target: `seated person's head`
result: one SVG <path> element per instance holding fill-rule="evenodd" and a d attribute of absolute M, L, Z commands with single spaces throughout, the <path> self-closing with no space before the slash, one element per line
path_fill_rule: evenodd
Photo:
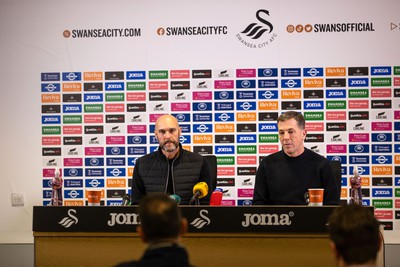
<path fill-rule="evenodd" d="M 287 111 L 283 113 L 277 118 L 277 123 L 282 122 L 289 121 L 287 120 L 293 119 L 297 122 L 297 126 L 301 129 L 305 129 L 305 119 L 303 115 L 299 112 L 295 111 Z"/>
<path fill-rule="evenodd" d="M 138 211 L 141 224 L 138 228 L 138 232 L 144 241 L 150 243 L 168 241 L 176 242 L 180 236 L 186 232 L 187 228 L 187 221 L 182 218 L 181 212 L 176 202 L 164 193 L 155 193 L 153 194 L 149 194 L 140 201 Z"/>
<path fill-rule="evenodd" d="M 329 226 L 328 226 L 331 242 L 331 247 L 335 257 L 339 262 L 341 261 L 348 265 L 353 264 L 363 264 L 367 263 L 374 264 L 381 245 L 381 239 L 379 229 L 379 223 L 374 216 L 372 211 L 359 205 L 349 205 L 336 208 L 329 218 Z"/>

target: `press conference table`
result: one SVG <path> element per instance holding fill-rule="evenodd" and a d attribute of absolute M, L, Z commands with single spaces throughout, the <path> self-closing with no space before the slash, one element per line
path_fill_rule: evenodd
<path fill-rule="evenodd" d="M 206 206 L 181 206 L 183 215 L 189 221 L 189 233 L 181 240 L 189 252 L 191 263 L 196 267 L 229 266 L 248 267 L 261 266 L 335 266 L 332 254 L 329 248 L 329 242 L 326 226 L 327 219 L 334 206 L 315 207 L 297 206 L 210 207 Z M 112 266 L 120 262 L 140 258 L 146 246 L 135 233 L 135 229 L 139 222 L 135 207 L 67 207 L 34 207 L 33 224 L 36 267 L 55 266 L 103 266 L 107 267 Z"/>

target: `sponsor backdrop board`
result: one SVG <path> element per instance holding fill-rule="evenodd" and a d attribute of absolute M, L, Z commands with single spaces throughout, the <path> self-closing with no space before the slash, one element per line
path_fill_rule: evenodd
<path fill-rule="evenodd" d="M 17 175 L 6 169 L 2 179 L 14 185 L 25 184 L 22 188 L 31 204 L 48 205 L 51 198 L 49 183 L 56 168 L 60 168 L 64 182 L 64 205 L 85 205 L 86 189 L 99 187 L 103 190 L 102 205 L 120 205 L 123 194 L 130 191 L 131 177 L 137 158 L 156 149 L 157 143 L 153 135 L 155 121 L 161 114 L 172 113 L 178 118 L 183 130 L 181 141 L 185 148 L 203 154 L 216 154 L 218 161 L 218 186 L 224 190 L 223 204 L 227 206 L 251 205 L 256 170 L 261 158 L 280 149 L 275 119 L 285 110 L 298 110 L 306 116 L 308 135 L 305 146 L 333 160 L 340 160 L 342 164 L 342 183 L 341 200 L 347 203 L 349 196 L 349 178 L 356 164 L 363 179 L 364 204 L 376 206 L 376 216 L 385 223 L 386 230 L 400 230 L 400 58 L 397 45 L 400 40 L 400 18 L 396 12 L 400 7 L 399 1 L 237 1 L 114 1 L 111 5 L 105 1 L 71 1 L 67 3 L 43 1 L 13 3 L 9 0 L 1 4 L 1 21 L 13 22 L 10 28 L 1 23 L 5 38 L 1 52 L 5 60 L 1 67 L 6 74 L 2 117 L 11 109 L 27 124 L 19 126 L 16 134 L 7 133 L 5 140 L 25 139 L 28 134 L 34 137 L 26 142 L 20 154 L 26 168 L 21 168 L 21 162 L 10 163 Z M 23 112 L 11 105 L 12 98 L 17 99 Z M 7 117 L 3 122 L 18 123 Z M 3 143 L 11 151 L 10 142 Z"/>

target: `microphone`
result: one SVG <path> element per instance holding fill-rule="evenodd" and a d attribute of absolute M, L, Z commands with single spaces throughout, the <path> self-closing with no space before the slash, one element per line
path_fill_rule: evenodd
<path fill-rule="evenodd" d="M 205 197 L 208 193 L 208 187 L 207 183 L 203 182 L 198 182 L 193 188 L 193 196 L 191 199 L 189 204 L 191 205 L 192 204 L 198 205 L 198 199 L 201 198 Z"/>
<path fill-rule="evenodd" d="M 180 204 L 181 198 L 179 195 L 173 194 L 169 196 L 170 198 L 174 200 L 177 204 L 178 206 Z"/>
<path fill-rule="evenodd" d="M 222 199 L 223 195 L 222 189 L 218 188 L 216 188 L 211 195 L 210 204 L 210 206 L 221 206 Z"/>

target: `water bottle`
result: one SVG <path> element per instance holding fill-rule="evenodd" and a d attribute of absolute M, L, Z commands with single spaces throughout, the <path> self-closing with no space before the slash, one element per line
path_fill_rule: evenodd
<path fill-rule="evenodd" d="M 362 198 L 361 185 L 362 181 L 360 176 L 358 172 L 358 167 L 356 166 L 354 166 L 353 170 L 353 174 L 350 178 L 350 183 L 351 187 L 350 192 L 350 202 L 351 204 L 355 204 L 362 205 Z"/>
<path fill-rule="evenodd" d="M 63 196 L 62 191 L 63 181 L 60 175 L 60 171 L 59 169 L 55 169 L 54 177 L 53 178 L 51 182 L 52 186 L 52 196 L 51 205 L 54 206 L 62 206 L 63 204 Z"/>
<path fill-rule="evenodd" d="M 130 206 L 131 204 L 131 198 L 129 194 L 125 194 L 122 199 L 121 207 L 122 206 Z"/>

